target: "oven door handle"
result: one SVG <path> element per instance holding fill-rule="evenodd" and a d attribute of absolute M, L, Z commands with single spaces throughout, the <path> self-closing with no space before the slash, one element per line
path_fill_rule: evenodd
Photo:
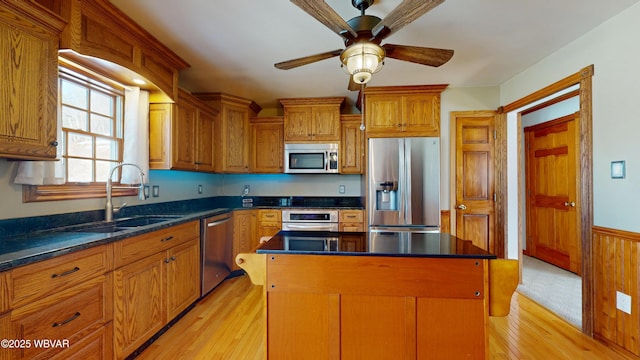
<path fill-rule="evenodd" d="M 287 229 L 304 230 L 314 230 L 316 231 L 321 230 L 325 230 L 329 231 L 332 229 L 332 225 L 305 225 L 291 224 L 287 224 L 286 227 Z"/>

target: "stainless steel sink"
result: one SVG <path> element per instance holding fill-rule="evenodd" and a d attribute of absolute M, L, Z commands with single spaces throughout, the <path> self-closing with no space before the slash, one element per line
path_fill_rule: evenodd
<path fill-rule="evenodd" d="M 97 233 L 115 233 L 149 225 L 156 224 L 176 219 L 182 217 L 179 215 L 145 215 L 128 218 L 116 219 L 112 222 L 96 222 L 87 224 L 83 224 L 72 227 L 70 231 L 78 232 Z"/>

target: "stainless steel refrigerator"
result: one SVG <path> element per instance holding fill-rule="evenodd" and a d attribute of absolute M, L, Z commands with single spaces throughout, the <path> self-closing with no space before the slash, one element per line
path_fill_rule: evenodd
<path fill-rule="evenodd" d="M 368 148 L 368 186 L 367 207 L 369 215 L 369 225 L 371 230 L 386 228 L 399 230 L 440 231 L 440 145 L 439 138 L 433 137 L 415 137 L 413 138 L 375 138 L 369 139 Z"/>

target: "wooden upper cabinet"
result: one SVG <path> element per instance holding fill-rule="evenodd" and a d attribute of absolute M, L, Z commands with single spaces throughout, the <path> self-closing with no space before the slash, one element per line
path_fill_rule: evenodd
<path fill-rule="evenodd" d="M 284 169 L 284 162 L 283 117 L 265 117 L 263 118 L 253 118 L 250 120 L 251 132 L 251 152 L 250 169 L 252 173 L 283 173 Z"/>
<path fill-rule="evenodd" d="M 420 86 L 369 87 L 365 89 L 365 105 L 366 133 L 368 137 L 391 137 L 398 136 L 402 137 L 415 136 L 440 136 L 440 94 L 448 85 L 426 85 Z"/>
<path fill-rule="evenodd" d="M 61 139 L 57 139 L 57 121 L 58 37 L 64 26 L 64 22 L 26 1 L 2 1 L 0 5 L 0 53 L 2 57 L 0 64 L 0 75 L 3 84 L 0 90 L 0 111 L 2 115 L 0 126 L 0 157 L 31 160 L 56 158 L 56 146 Z"/>
<path fill-rule="evenodd" d="M 186 62 L 107 0 L 97 0 L 87 1 L 73 0 L 61 2 L 55 1 L 36 0 L 68 23 L 61 34 L 60 43 L 61 55 L 79 64 L 87 66 L 100 72 L 108 73 L 109 77 L 122 83 L 141 87 L 175 100 L 178 95 L 178 72 L 190 66 Z M 147 81 L 147 85 L 134 85 L 130 79 L 140 77 Z"/>
<path fill-rule="evenodd" d="M 211 108 L 201 101 L 185 91 L 180 90 L 177 103 L 150 103 L 149 143 L 150 153 L 150 169 L 174 169 L 191 171 L 214 172 L 214 151 L 215 121 L 218 115 L 216 110 Z"/>
<path fill-rule="evenodd" d="M 364 132 L 360 128 L 362 121 L 362 115 L 356 114 L 351 115 L 341 115 L 341 122 L 340 163 L 340 174 L 362 174 L 364 170 Z"/>
<path fill-rule="evenodd" d="M 214 142 L 216 144 L 215 161 L 215 172 L 224 173 L 248 173 L 250 166 L 250 142 L 251 138 L 250 129 L 250 118 L 255 117 L 261 109 L 256 103 L 250 100 L 222 93 L 194 93 L 195 96 L 220 113 L 215 122 L 215 127 L 214 131 L 215 135 Z"/>
<path fill-rule="evenodd" d="M 344 101 L 344 97 L 335 97 L 331 98 L 310 98 L 288 99 L 279 99 L 284 108 L 284 141 L 289 142 L 328 141 L 340 141 L 340 109 Z"/>

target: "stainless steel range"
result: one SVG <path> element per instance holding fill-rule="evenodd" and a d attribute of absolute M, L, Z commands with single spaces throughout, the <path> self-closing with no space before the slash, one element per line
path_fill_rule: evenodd
<path fill-rule="evenodd" d="M 282 211 L 282 230 L 293 231 L 321 231 L 338 232 L 339 230 L 338 210 L 318 209 L 291 209 Z"/>

